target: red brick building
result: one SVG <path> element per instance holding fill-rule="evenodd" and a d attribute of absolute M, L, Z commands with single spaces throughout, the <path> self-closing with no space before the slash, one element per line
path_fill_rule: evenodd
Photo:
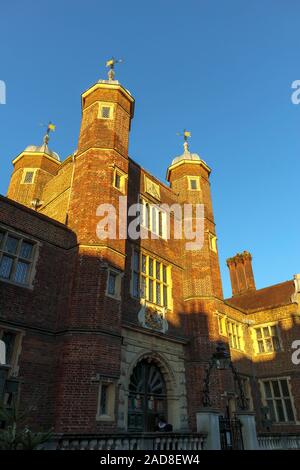
<path fill-rule="evenodd" d="M 244 252 L 228 260 L 233 296 L 229 300 L 223 297 L 209 178 L 211 169 L 198 155 L 190 152 L 186 141 L 183 153 L 172 161 L 167 171 L 167 183 L 161 182 L 128 156 L 129 131 L 134 112 L 134 98 L 119 82 L 111 79 L 98 82 L 82 94 L 82 120 L 77 151 L 61 162 L 58 155 L 49 149 L 47 135 L 42 146 L 30 146 L 13 160 L 14 168 L 6 197 L 0 196 L 0 338 L 2 346 L 2 395 L 8 407 L 14 393 L 22 406 L 34 406 L 29 421 L 33 428 L 54 428 L 60 443 L 81 442 L 90 447 L 106 442 L 154 431 L 158 415 L 164 415 L 177 434 L 191 439 L 196 431 L 210 433 L 205 424 L 210 417 L 254 416 L 260 445 L 282 445 L 282 435 L 289 435 L 292 445 L 299 445 L 300 433 L 300 366 L 292 362 L 293 342 L 300 339 L 300 284 L 299 275 L 292 280 L 256 291 L 250 253 Z M 192 242 L 185 232 L 182 239 L 175 237 L 176 222 L 180 222 L 181 211 L 187 204 L 204 206 L 204 215 L 194 212 L 187 216 L 193 229 L 202 226 L 203 245 L 196 249 L 188 248 Z M 101 236 L 101 222 L 108 204 L 116 209 L 116 235 Z M 136 221 L 131 207 L 138 203 L 143 208 L 138 228 L 144 237 L 126 236 L 127 228 Z M 215 353 L 221 341 L 230 353 L 232 367 L 222 368 Z"/>

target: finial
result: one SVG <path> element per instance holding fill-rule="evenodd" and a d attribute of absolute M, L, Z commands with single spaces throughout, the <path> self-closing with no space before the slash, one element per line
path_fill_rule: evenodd
<path fill-rule="evenodd" d="M 113 56 L 111 59 L 106 62 L 106 67 L 109 67 L 108 76 L 109 81 L 114 81 L 115 77 L 115 73 L 114 68 L 115 64 L 120 63 L 124 62 L 123 61 L 122 59 L 115 59 Z"/>
<path fill-rule="evenodd" d="M 188 144 L 188 138 L 192 137 L 191 136 L 191 132 L 186 130 L 185 128 L 183 131 L 183 133 L 177 133 L 177 135 L 182 136 L 184 139 L 183 148 L 184 146 L 184 152 L 188 152 L 189 151 Z"/>
<path fill-rule="evenodd" d="M 49 140 L 50 136 L 50 132 L 53 131 L 54 133 L 56 126 L 50 121 L 47 126 L 47 130 L 45 135 L 43 139 L 44 145 L 48 145 Z"/>

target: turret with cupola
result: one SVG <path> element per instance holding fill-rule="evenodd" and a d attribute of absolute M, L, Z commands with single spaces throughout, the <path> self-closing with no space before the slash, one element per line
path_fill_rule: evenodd
<path fill-rule="evenodd" d="M 46 134 L 41 145 L 29 145 L 12 161 L 14 168 L 7 193 L 7 197 L 12 199 L 31 208 L 36 209 L 41 204 L 41 200 L 44 187 L 57 173 L 61 164 L 59 156 L 56 152 L 52 151 L 48 146 L 50 131 L 54 129 L 54 125 L 49 123 Z"/>

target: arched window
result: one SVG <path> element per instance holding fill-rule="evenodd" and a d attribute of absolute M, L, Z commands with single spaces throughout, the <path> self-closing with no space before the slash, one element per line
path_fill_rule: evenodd
<path fill-rule="evenodd" d="M 129 391 L 128 416 L 128 431 L 140 431 L 153 432 L 157 423 L 157 418 L 160 416 L 167 418 L 167 408 L 166 385 L 162 374 L 158 366 L 153 362 L 146 360 L 142 360 L 135 367 L 130 378 Z"/>

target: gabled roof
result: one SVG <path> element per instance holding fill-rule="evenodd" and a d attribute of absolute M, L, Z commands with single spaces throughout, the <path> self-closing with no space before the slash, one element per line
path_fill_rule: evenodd
<path fill-rule="evenodd" d="M 257 290 L 252 290 L 243 294 L 235 296 L 231 298 L 224 300 L 227 304 L 245 311 L 253 311 L 265 309 L 272 308 L 292 303 L 291 299 L 292 295 L 295 291 L 294 280 L 289 280 L 284 282 L 271 286 Z"/>

